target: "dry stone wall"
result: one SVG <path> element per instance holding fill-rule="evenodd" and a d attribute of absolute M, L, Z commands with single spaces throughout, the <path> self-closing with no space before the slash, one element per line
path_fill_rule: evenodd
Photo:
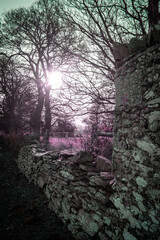
<path fill-rule="evenodd" d="M 22 148 L 19 157 L 16 161 L 21 171 L 28 179 L 31 182 L 42 188 L 49 202 L 48 207 L 56 213 L 63 222 L 67 225 L 69 230 L 72 232 L 76 239 L 89 239 L 94 236 L 98 240 L 98 235 L 105 231 L 103 229 L 110 224 L 110 219 L 105 215 L 106 207 L 110 207 L 112 203 L 109 198 L 112 192 L 111 186 L 114 181 L 114 177 L 111 173 L 112 164 L 111 161 L 101 156 L 94 159 L 93 156 L 86 152 L 80 152 L 74 155 L 70 153 L 62 153 L 60 154 L 52 152 L 44 152 L 35 145 L 31 145 Z"/>
<path fill-rule="evenodd" d="M 116 182 L 114 188 L 116 192 L 113 197 L 112 200 L 117 209 L 120 218 L 125 221 L 123 237 L 126 239 L 143 239 L 144 237 L 147 239 L 157 239 L 160 234 L 160 45 L 156 45 L 134 56 L 124 63 L 122 67 L 117 70 L 116 81 L 116 106 L 115 113 L 114 136 L 114 146 L 113 159 L 115 179 Z"/>
<path fill-rule="evenodd" d="M 82 152 L 75 154 L 61 154 L 41 151 L 36 145 L 27 146 L 22 148 L 17 162 L 18 166 L 27 178 L 44 190 L 49 202 L 49 208 L 55 212 L 62 220 L 77 239 L 124 240 L 160 240 L 160 44 L 149 48 L 143 52 L 129 57 L 117 71 L 116 80 L 116 101 L 114 131 L 114 149 L 111 161 L 99 155 L 95 160 L 89 153 Z"/>

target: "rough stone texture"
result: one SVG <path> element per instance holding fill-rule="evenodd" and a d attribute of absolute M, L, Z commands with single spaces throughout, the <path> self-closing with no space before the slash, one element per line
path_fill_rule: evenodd
<path fill-rule="evenodd" d="M 104 157 L 99 155 L 100 156 L 97 156 L 96 160 L 95 158 L 96 167 L 98 170 L 106 172 L 104 171 L 111 171 L 112 166 L 112 162 L 108 159 Z"/>
<path fill-rule="evenodd" d="M 89 239 L 99 232 L 110 220 L 103 217 L 107 207 L 110 203 L 109 196 L 110 198 L 112 192 L 111 187 L 112 181 L 115 177 L 109 172 L 101 172 L 97 169 L 92 155 L 82 151 L 69 158 L 67 152 L 57 154 L 57 159 L 55 159 L 55 153 L 49 152 L 41 152 L 36 146 L 33 145 L 22 148 L 18 159 L 16 160 L 19 167 L 23 174 L 27 177 L 30 182 L 32 181 L 42 189 L 48 199 L 49 203 L 48 207 L 55 212 L 60 219 L 67 225 L 69 230 L 72 232 L 76 239 Z M 111 167 L 111 161 L 104 159 L 103 158 Z M 105 234 L 105 230 L 101 231 Z M 100 159 L 104 157 L 99 156 Z"/>
<path fill-rule="evenodd" d="M 90 154 L 85 152 L 81 152 L 74 155 L 66 154 L 45 153 L 41 154 L 35 145 L 24 147 L 21 151 L 17 163 L 20 169 L 28 179 L 43 189 L 49 201 L 49 208 L 54 211 L 74 235 L 76 239 L 89 239 L 93 237 L 102 240 L 138 240 L 142 239 L 151 240 L 160 240 L 160 136 L 160 100 L 159 96 L 160 90 L 160 44 L 149 48 L 145 51 L 133 56 L 117 70 L 116 81 L 116 102 L 114 132 L 114 148 L 112 158 L 112 165 L 109 160 L 99 156 L 95 160 Z"/>
<path fill-rule="evenodd" d="M 126 239 L 153 239 L 157 239 L 160 234 L 160 180 L 159 176 L 160 168 L 160 97 L 160 45 L 156 45 L 147 49 L 147 50 L 136 55 L 127 62 L 117 71 L 116 80 L 116 112 L 114 128 L 114 149 L 112 157 L 114 168 L 115 182 L 112 186 L 116 192 L 110 198 L 117 210 L 120 220 L 119 224 L 123 227 L 123 238 Z M 116 234 L 120 234 L 120 228 Z"/>

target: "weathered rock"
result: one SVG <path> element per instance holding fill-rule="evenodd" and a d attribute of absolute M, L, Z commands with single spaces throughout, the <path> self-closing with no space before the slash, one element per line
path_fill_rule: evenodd
<path fill-rule="evenodd" d="M 95 195 L 94 196 L 95 200 L 96 199 L 103 204 L 104 204 L 108 201 L 109 197 L 109 196 L 106 195 L 108 194 L 105 195 L 98 191 L 97 191 Z M 109 193 L 109 195 L 110 195 L 110 194 Z"/>
<path fill-rule="evenodd" d="M 37 181 L 38 186 L 41 188 L 43 188 L 43 187 L 45 184 L 45 179 L 44 178 L 40 176 Z"/>
<path fill-rule="evenodd" d="M 87 172 L 87 176 L 99 176 L 99 172 L 98 172 L 94 171 L 96 172 Z"/>
<path fill-rule="evenodd" d="M 61 169 L 60 173 L 62 176 L 63 177 L 70 180 L 75 180 L 75 179 L 74 175 L 73 175 L 66 171 L 62 170 Z"/>
<path fill-rule="evenodd" d="M 77 239 L 82 240 L 90 240 L 89 236 L 83 232 L 79 232 L 78 234 L 77 232 L 76 239 L 79 240 Z"/>
<path fill-rule="evenodd" d="M 70 161 L 76 163 L 81 164 L 79 163 L 84 163 L 93 162 L 94 160 L 93 161 L 93 157 L 90 153 L 83 151 L 81 151 L 77 153 L 74 157 L 70 158 Z"/>
<path fill-rule="evenodd" d="M 60 156 L 61 156 L 67 159 L 74 156 L 77 152 L 78 151 L 74 151 L 71 149 L 66 149 L 68 150 L 64 150 L 60 152 Z"/>
<path fill-rule="evenodd" d="M 40 158 L 44 156 L 49 155 L 53 152 L 49 151 L 46 151 L 48 152 L 44 152 L 40 153 L 42 152 L 38 153 L 38 152 L 34 154 L 34 156 Z"/>
<path fill-rule="evenodd" d="M 91 165 L 81 164 L 79 164 L 80 169 L 81 169 L 88 172 L 97 172 L 97 169 Z"/>
<path fill-rule="evenodd" d="M 137 53 L 139 51 L 145 50 L 147 47 L 147 40 L 146 38 L 142 39 L 132 38 L 129 43 L 128 46 L 127 45 L 130 54 Z"/>
<path fill-rule="evenodd" d="M 160 230 L 160 225 L 158 225 L 158 220 L 160 223 L 160 218 L 156 221 L 158 214 L 156 214 L 158 205 L 160 205 L 160 200 L 158 200 L 158 191 L 151 191 L 151 189 L 159 189 L 159 180 L 155 177 L 155 173 L 158 174 L 160 170 L 160 164 L 158 160 L 160 156 L 160 99 L 159 95 L 160 89 L 160 70 L 159 66 L 160 60 L 160 45 L 157 44 L 138 54 L 138 56 L 135 52 L 130 61 L 125 63 L 117 72 L 117 76 L 115 80 L 116 84 L 116 104 L 115 115 L 114 138 L 114 148 L 112 157 L 113 165 L 113 170 L 115 177 L 115 181 L 112 185 L 114 191 L 110 198 L 110 199 L 116 208 L 120 218 L 126 219 L 126 224 L 122 221 L 120 222 L 126 226 L 122 237 L 119 230 L 118 231 L 122 239 L 139 239 L 141 235 L 146 237 L 147 239 L 156 239 Z M 154 214 L 153 219 L 149 214 L 148 210 L 152 206 Z M 110 238 L 115 240 L 117 235 L 111 231 Z M 140 46 L 137 45 L 137 51 Z"/>
<path fill-rule="evenodd" d="M 113 48 L 113 54 L 115 61 L 119 62 L 125 58 L 129 56 L 129 52 L 128 49 L 127 44 L 123 44 L 116 42 L 115 41 Z"/>
<path fill-rule="evenodd" d="M 154 132 L 158 131 L 159 129 L 160 131 L 160 111 L 156 111 L 152 112 L 149 116 L 149 129 Z M 160 101 L 160 98 L 159 99 Z"/>
<path fill-rule="evenodd" d="M 100 176 L 101 178 L 106 180 L 110 180 L 114 178 L 114 175 L 108 172 L 100 172 Z"/>
<path fill-rule="evenodd" d="M 95 160 L 96 164 L 96 168 L 100 171 L 105 171 L 103 172 L 110 171 L 111 171 L 112 166 L 112 162 L 108 159 L 104 157 L 99 155 Z"/>
<path fill-rule="evenodd" d="M 141 149 L 151 154 L 153 154 L 156 150 L 156 146 L 151 142 L 150 142 L 143 140 L 138 140 L 137 142 L 137 146 Z"/>
<path fill-rule="evenodd" d="M 105 187 L 110 184 L 109 183 L 109 182 L 104 180 L 99 176 L 93 176 L 89 178 L 89 181 L 90 185 L 94 186 L 98 186 Z"/>
<path fill-rule="evenodd" d="M 83 209 L 79 210 L 79 212 L 77 218 L 80 222 L 82 226 L 83 230 L 91 236 L 93 236 L 98 232 L 99 228 L 99 227 L 98 223 L 94 221 L 93 216 L 92 214 L 86 212 Z"/>

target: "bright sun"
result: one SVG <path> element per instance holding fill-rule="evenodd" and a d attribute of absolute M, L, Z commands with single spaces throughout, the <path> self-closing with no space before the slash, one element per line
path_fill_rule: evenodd
<path fill-rule="evenodd" d="M 61 87 L 62 83 L 62 76 L 61 72 L 55 71 L 54 72 L 50 72 L 48 75 L 48 77 L 49 83 L 53 89 L 59 89 Z"/>

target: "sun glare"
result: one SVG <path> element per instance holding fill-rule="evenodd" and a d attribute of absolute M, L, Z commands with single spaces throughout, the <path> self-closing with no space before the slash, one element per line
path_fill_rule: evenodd
<path fill-rule="evenodd" d="M 61 87 L 62 83 L 62 74 L 60 72 L 56 71 L 49 73 L 48 77 L 49 83 L 53 89 L 59 89 Z"/>

